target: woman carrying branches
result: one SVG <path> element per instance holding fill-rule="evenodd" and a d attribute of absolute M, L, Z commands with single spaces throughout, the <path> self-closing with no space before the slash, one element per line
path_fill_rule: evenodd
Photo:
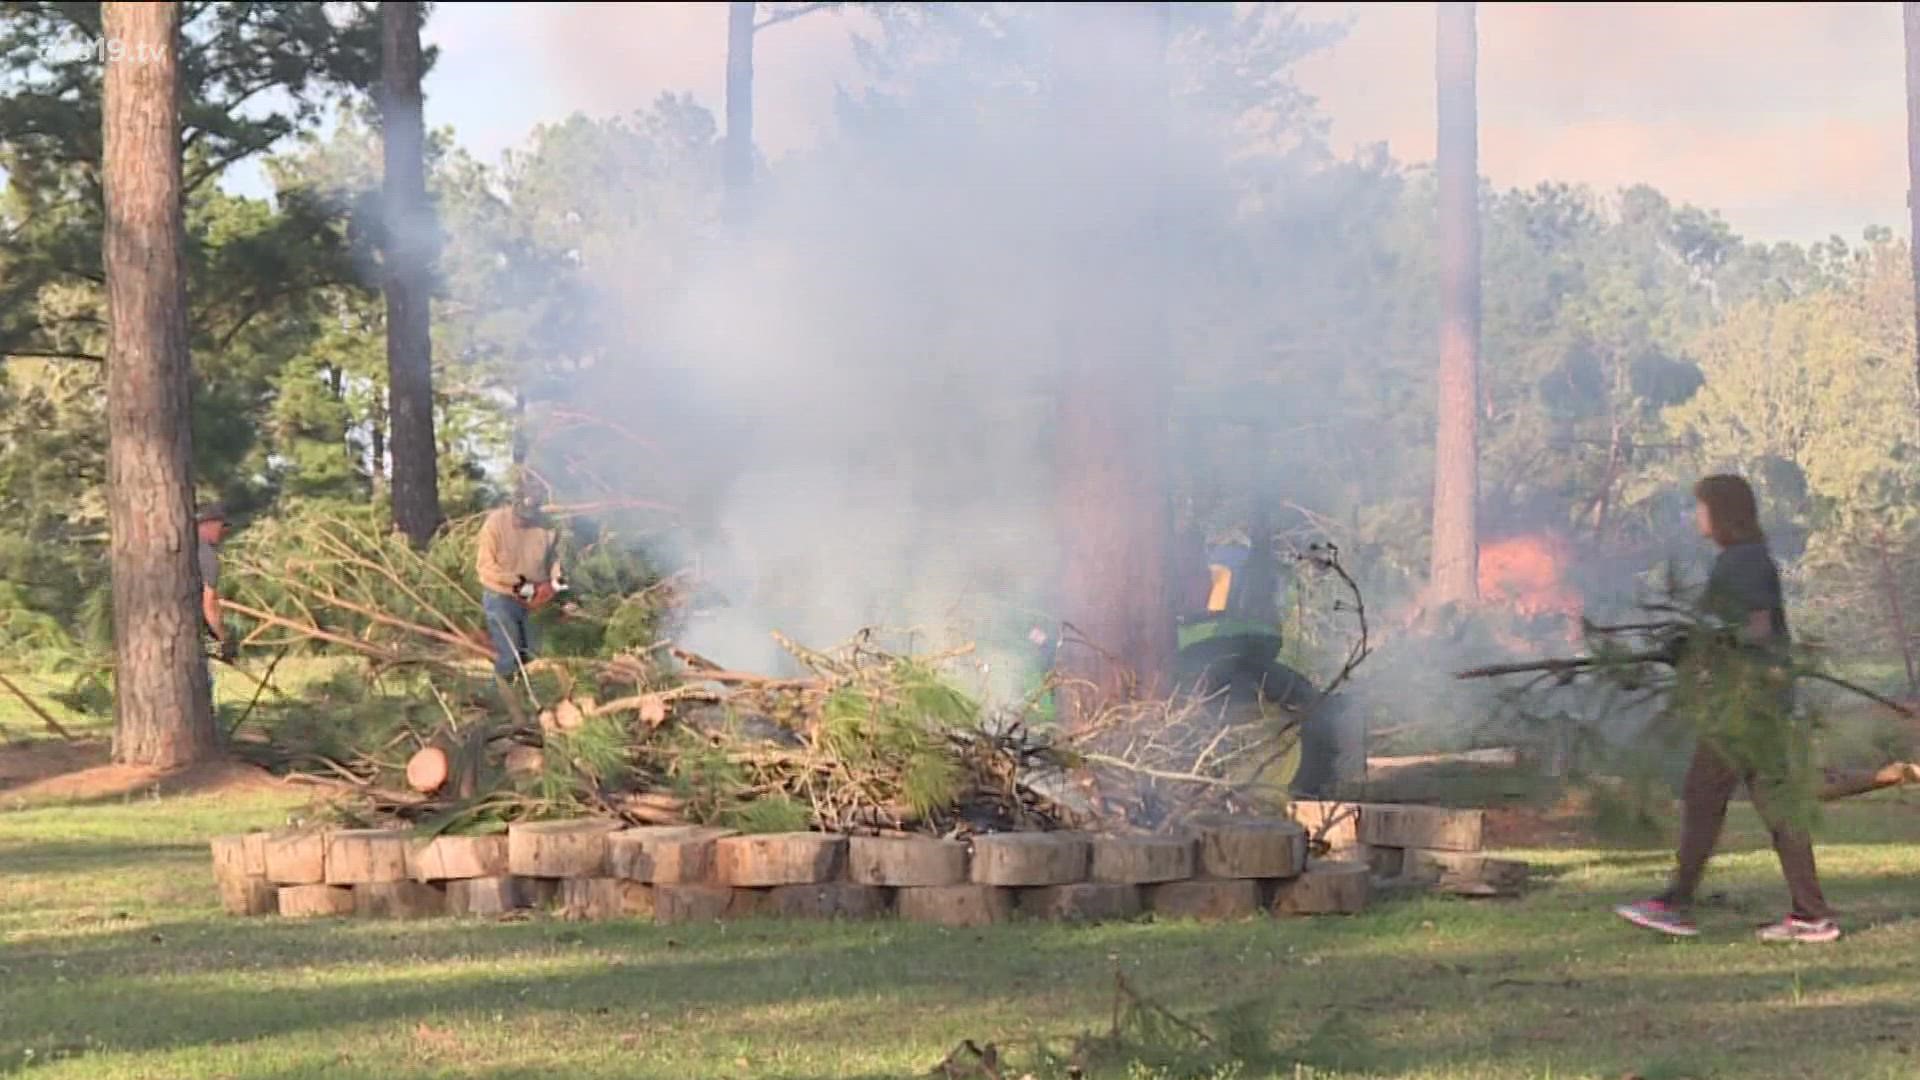
<path fill-rule="evenodd" d="M 1754 492 L 1743 478 L 1717 474 L 1695 486 L 1697 526 L 1720 550 L 1706 588 L 1704 608 L 1729 641 L 1687 641 L 1681 668 L 1683 695 L 1707 704 L 1694 712 L 1703 724 L 1682 788 L 1683 813 L 1676 868 L 1668 888 L 1656 898 L 1615 908 L 1617 914 L 1636 925 L 1679 937 L 1698 934 L 1689 909 L 1720 834 L 1731 795 L 1742 782 L 1767 826 L 1791 896 L 1792 910 L 1785 919 L 1758 931 L 1762 941 L 1824 943 L 1838 939 L 1841 932 L 1821 891 L 1809 834 L 1790 811 L 1794 737 L 1790 639 L 1779 572 L 1760 527 Z"/>

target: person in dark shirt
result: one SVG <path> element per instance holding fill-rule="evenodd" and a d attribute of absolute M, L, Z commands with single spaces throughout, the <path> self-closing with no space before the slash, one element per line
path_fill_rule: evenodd
<path fill-rule="evenodd" d="M 1653 899 L 1616 908 L 1617 914 L 1636 925 L 1682 937 L 1698 934 L 1688 911 L 1724 824 L 1727 805 L 1736 787 L 1745 782 L 1753 805 L 1767 823 L 1792 899 L 1792 912 L 1783 920 L 1760 930 L 1761 940 L 1776 942 L 1831 942 L 1841 935 L 1820 887 L 1809 833 L 1770 812 L 1765 784 L 1752 767 L 1734 762 L 1707 737 L 1699 740 L 1682 786 L 1683 814 L 1676 869 L 1667 891 Z M 1779 679 L 1781 686 L 1758 695 L 1751 723 L 1791 724 L 1792 692 L 1784 671 L 1790 639 L 1779 572 L 1759 523 L 1756 500 L 1750 486 L 1741 477 L 1722 475 L 1704 478 L 1695 488 L 1698 529 L 1720 548 L 1703 599 L 1704 613 L 1724 626 L 1740 646 L 1709 677 L 1718 680 L 1748 678 Z"/>

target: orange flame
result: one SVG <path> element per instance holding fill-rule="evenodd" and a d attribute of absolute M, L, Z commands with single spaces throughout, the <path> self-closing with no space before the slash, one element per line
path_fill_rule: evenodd
<path fill-rule="evenodd" d="M 1478 581 L 1482 602 L 1507 608 L 1524 617 L 1561 616 L 1567 618 L 1569 636 L 1577 637 L 1583 606 L 1581 595 L 1566 582 L 1573 555 L 1565 541 L 1551 534 L 1533 533 L 1514 536 L 1483 545 L 1480 551 Z"/>

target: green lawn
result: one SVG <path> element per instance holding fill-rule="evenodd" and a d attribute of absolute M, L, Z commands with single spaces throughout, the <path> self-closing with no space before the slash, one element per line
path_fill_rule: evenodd
<path fill-rule="evenodd" d="M 215 909 L 203 840 L 214 833 L 282 821 L 295 801 L 272 793 L 131 800 L 0 812 L 0 1074 L 96 1080 L 123 1078 L 725 1077 L 806 1078 L 922 1076 L 963 1038 L 996 1043 L 1021 1056 L 1033 1039 L 1062 1040 L 1109 1024 L 1114 972 L 1175 1011 L 1261 1044 L 1245 1054 L 1260 1064 L 1214 1076 L 1493 1078 L 1743 1077 L 1910 1078 L 1920 1069 L 1920 806 L 1889 796 L 1834 809 L 1824 829 L 1823 870 L 1852 935 L 1834 947 L 1769 948 L 1750 941 L 1746 927 L 1774 914 L 1782 892 L 1744 807 L 1736 809 L 1735 849 L 1709 881 L 1726 898 L 1704 913 L 1709 933 L 1697 942 L 1667 942 L 1616 923 L 1605 908 L 1652 887 L 1670 857 L 1662 850 L 1536 852 L 1544 883 L 1524 901 L 1398 900 L 1351 919 L 945 931 L 892 923 L 821 926 L 763 923 L 692 927 L 555 922 L 296 923 L 222 918 Z M 1115 1077 L 1178 1076 L 1141 1067 Z"/>

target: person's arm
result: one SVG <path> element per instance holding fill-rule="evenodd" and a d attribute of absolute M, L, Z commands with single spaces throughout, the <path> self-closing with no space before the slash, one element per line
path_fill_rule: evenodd
<path fill-rule="evenodd" d="M 207 626 L 217 641 L 224 642 L 226 636 L 221 614 L 219 593 L 214 585 L 204 585 L 202 592 L 202 614 Z"/>
<path fill-rule="evenodd" d="M 512 595 L 517 583 L 508 572 L 500 555 L 499 518 L 495 516 L 487 519 L 483 526 L 477 541 L 476 575 L 481 585 L 491 591 Z"/>

